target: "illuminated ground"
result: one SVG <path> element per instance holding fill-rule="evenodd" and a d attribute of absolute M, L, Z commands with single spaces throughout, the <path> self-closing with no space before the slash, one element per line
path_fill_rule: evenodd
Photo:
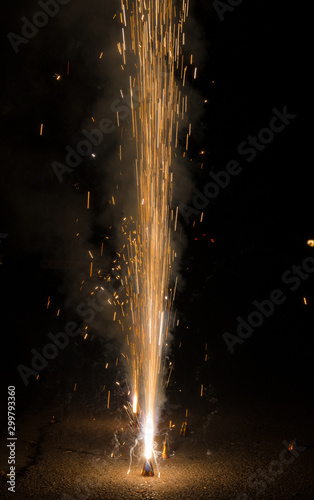
<path fill-rule="evenodd" d="M 254 498 L 277 499 L 314 498 L 314 449 L 306 448 L 292 463 L 283 465 L 283 470 L 272 479 L 267 471 L 271 461 L 277 460 L 284 447 L 282 441 L 291 439 L 297 431 L 302 444 L 310 445 L 314 443 L 314 432 L 311 428 L 312 418 L 309 411 L 298 409 L 298 403 L 278 408 L 276 403 L 251 402 L 249 406 L 238 400 L 230 398 L 228 404 L 203 399 L 193 402 L 194 406 L 190 408 L 190 436 L 186 438 L 179 437 L 179 430 L 185 414 L 184 407 L 168 406 L 165 421 L 171 419 L 176 426 L 171 434 L 172 446 L 175 456 L 167 460 L 159 460 L 160 478 L 145 478 L 140 475 L 143 460 L 134 459 L 130 475 L 127 475 L 130 443 L 135 439 L 128 427 L 124 412 L 114 407 L 109 410 L 90 401 L 83 401 L 77 393 L 68 412 L 63 404 L 55 404 L 21 419 L 18 437 L 19 464 L 23 466 L 17 480 L 17 490 L 15 495 L 6 493 L 5 481 L 2 476 L 0 498 L 15 498 L 19 500 L 127 499 L 131 498 L 140 499 L 247 499 Z M 257 487 L 249 486 L 250 477 L 259 470 L 263 468 L 269 481 L 263 493 L 256 495 Z M 125 441 L 125 446 L 117 447 L 114 438 L 115 430 L 121 444 Z M 161 451 L 161 436 L 158 444 Z M 287 451 L 285 458 L 291 457 Z M 4 468 L 2 455 L 1 468 Z"/>

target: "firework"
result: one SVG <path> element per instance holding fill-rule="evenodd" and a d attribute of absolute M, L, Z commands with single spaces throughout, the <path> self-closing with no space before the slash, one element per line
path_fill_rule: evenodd
<path fill-rule="evenodd" d="M 152 461 L 147 459 L 144 464 L 142 471 L 142 475 L 145 476 L 154 476 L 154 471 Z"/>
<path fill-rule="evenodd" d="M 130 67 L 129 84 L 130 103 L 132 112 L 132 132 L 136 147 L 135 163 L 138 207 L 135 228 L 127 233 L 126 225 L 122 231 L 129 236 L 125 249 L 128 271 L 125 285 L 132 319 L 128 338 L 134 414 L 139 404 L 143 410 L 145 457 L 150 460 L 153 454 L 153 441 L 157 417 L 158 397 L 163 387 L 164 366 L 162 360 L 166 349 L 172 308 L 177 284 L 176 280 L 174 289 L 169 288 L 175 255 L 171 245 L 171 231 L 177 228 L 178 208 L 175 212 L 172 207 L 173 173 L 171 165 L 178 142 L 179 122 L 183 120 L 187 107 L 187 100 L 177 83 L 177 75 L 182 78 L 184 87 L 187 71 L 182 50 L 184 43 L 184 24 L 189 8 L 189 0 L 183 0 L 180 7 L 174 0 L 121 0 L 122 42 L 117 45 L 123 61 L 123 69 Z M 186 145 L 191 131 L 190 125 Z"/>

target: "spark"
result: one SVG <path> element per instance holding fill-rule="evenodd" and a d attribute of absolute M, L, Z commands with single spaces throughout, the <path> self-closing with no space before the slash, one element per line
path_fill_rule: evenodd
<path fill-rule="evenodd" d="M 120 15 L 122 40 L 117 46 L 122 59 L 122 70 L 128 69 L 128 62 L 130 58 L 129 79 L 128 83 L 131 113 L 130 124 L 136 147 L 135 169 L 137 192 L 137 220 L 124 221 L 122 230 L 127 238 L 124 259 L 129 263 L 125 286 L 130 312 L 118 302 L 124 320 L 131 318 L 131 329 L 125 328 L 128 332 L 127 342 L 130 348 L 128 355 L 131 374 L 133 401 L 143 409 L 145 455 L 148 460 L 153 454 L 154 427 L 157 420 L 157 402 L 159 393 L 165 386 L 163 379 L 165 372 L 162 361 L 167 347 L 166 341 L 173 322 L 171 317 L 177 286 L 176 278 L 174 290 L 169 289 L 172 277 L 172 268 L 176 255 L 172 247 L 171 233 L 177 230 L 178 206 L 175 215 L 172 206 L 173 177 L 172 162 L 179 143 L 178 135 L 187 111 L 187 97 L 184 93 L 184 87 L 190 74 L 182 50 L 185 40 L 183 28 L 189 9 L 189 0 L 182 0 L 182 10 L 178 9 L 174 0 L 143 0 L 132 2 L 121 0 L 121 11 Z M 191 124 L 185 141 L 187 150 L 191 131 Z M 181 78 L 181 90 L 176 77 Z M 195 67 L 194 78 L 198 72 Z M 119 126 L 119 114 L 116 120 Z M 128 221 L 131 227 L 126 229 Z M 121 147 L 119 153 L 122 160 Z"/>

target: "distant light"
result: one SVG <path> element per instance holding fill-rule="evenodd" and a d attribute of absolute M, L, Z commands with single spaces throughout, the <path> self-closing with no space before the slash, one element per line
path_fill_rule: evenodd
<path fill-rule="evenodd" d="M 94 159 L 96 156 L 93 152 L 91 155 Z"/>
<path fill-rule="evenodd" d="M 305 296 L 303 299 L 305 305 L 307 305 L 307 300 Z"/>
<path fill-rule="evenodd" d="M 314 240 L 312 239 L 311 239 L 307 241 L 307 245 L 311 247 L 314 247 Z"/>

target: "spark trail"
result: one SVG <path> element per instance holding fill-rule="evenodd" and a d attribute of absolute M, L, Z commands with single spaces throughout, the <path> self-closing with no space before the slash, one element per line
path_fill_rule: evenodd
<path fill-rule="evenodd" d="M 174 287 L 170 289 L 175 253 L 171 243 L 171 231 L 176 230 L 178 212 L 172 209 L 173 178 L 172 163 L 178 143 L 179 123 L 183 121 L 187 110 L 187 98 L 180 87 L 184 87 L 187 69 L 182 48 L 185 42 L 184 25 L 189 9 L 189 0 L 181 0 L 180 5 L 173 0 L 121 0 L 122 43 L 117 45 L 123 60 L 123 69 L 130 67 L 129 86 L 132 114 L 132 127 L 136 150 L 137 213 L 136 230 L 129 233 L 127 246 L 128 276 L 125 281 L 131 311 L 132 325 L 128 338 L 129 348 L 129 360 L 132 376 L 133 410 L 139 404 L 144 415 L 145 458 L 151 457 L 157 415 L 158 397 L 164 385 L 163 377 L 164 373 L 163 359 L 170 327 L 171 313 L 176 291 L 177 279 Z M 182 79 L 181 85 L 177 84 L 178 77 Z M 191 132 L 190 125 L 186 143 Z"/>

